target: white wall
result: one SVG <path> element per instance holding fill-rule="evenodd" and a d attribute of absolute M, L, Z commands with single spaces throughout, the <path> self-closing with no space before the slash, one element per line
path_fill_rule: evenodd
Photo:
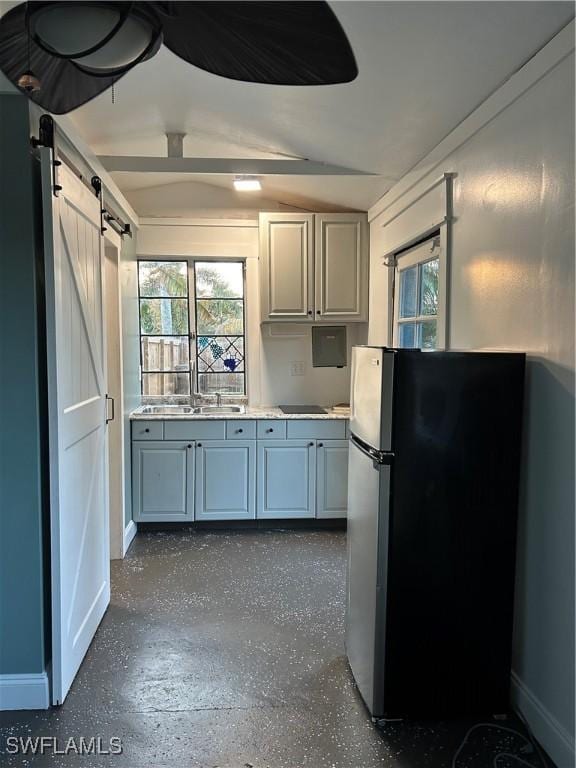
<path fill-rule="evenodd" d="M 266 198 L 263 192 L 248 194 L 236 191 L 232 188 L 221 187 L 197 181 L 184 181 L 177 183 L 172 183 L 125 191 L 130 202 L 142 217 L 227 218 L 254 219 L 259 211 L 295 211 L 299 209 Z"/>
<path fill-rule="evenodd" d="M 331 405 L 349 401 L 350 391 L 350 365 L 340 369 L 334 368 L 312 368 L 311 328 L 310 324 L 284 324 L 280 326 L 269 324 L 262 327 L 261 390 L 261 399 L 263 404 L 312 404 Z M 348 364 L 351 357 L 351 348 L 353 344 L 365 343 L 366 324 L 347 325 Z M 292 375 L 292 362 L 304 362 L 304 376 Z"/>
<path fill-rule="evenodd" d="M 481 107 L 468 123 L 468 138 L 457 132 L 444 143 L 444 160 L 440 148 L 385 197 L 371 215 L 378 214 L 371 222 L 371 288 L 370 343 L 386 343 L 388 336 L 388 273 L 381 263 L 382 225 L 393 209 L 426 189 L 443 172 L 455 172 L 453 241 L 449 309 L 449 333 L 452 349 L 517 349 L 528 353 L 515 621 L 513 694 L 536 734 L 560 768 L 574 766 L 574 193 L 574 68 L 573 31 L 543 51 L 539 61 L 533 61 L 491 101 L 491 117 Z M 403 190 L 408 190 L 399 203 L 394 202 Z"/>
<path fill-rule="evenodd" d="M 227 219 L 223 218 L 199 219 L 141 219 L 138 235 L 138 253 L 140 257 L 168 258 L 173 257 L 222 258 L 245 258 L 247 265 L 247 288 L 246 301 L 247 323 L 247 378 L 250 405 L 301 404 L 316 404 L 331 405 L 349 400 L 350 368 L 312 369 L 311 325 L 275 325 L 275 334 L 292 330 L 299 335 L 269 335 L 269 326 L 260 324 L 260 309 L 258 261 L 258 221 L 254 219 Z M 348 326 L 348 343 L 362 343 L 366 327 L 362 323 L 360 328 Z M 290 362 L 304 362 L 304 376 L 290 376 Z"/>

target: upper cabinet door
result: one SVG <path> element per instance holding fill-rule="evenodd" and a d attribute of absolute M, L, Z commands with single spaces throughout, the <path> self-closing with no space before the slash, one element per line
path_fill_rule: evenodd
<path fill-rule="evenodd" d="M 314 214 L 260 214 L 260 255 L 262 320 L 309 321 L 313 320 L 313 238 Z"/>
<path fill-rule="evenodd" d="M 316 214 L 315 227 L 315 319 L 344 322 L 360 322 L 367 321 L 368 300 L 368 230 L 366 214 Z"/>

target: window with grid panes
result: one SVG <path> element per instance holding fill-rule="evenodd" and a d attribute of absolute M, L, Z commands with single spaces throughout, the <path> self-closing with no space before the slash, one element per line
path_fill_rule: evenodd
<path fill-rule="evenodd" d="M 216 392 L 232 395 L 242 395 L 246 393 L 245 374 L 244 262 L 230 262 L 194 261 L 195 303 L 195 320 L 196 332 L 195 347 L 197 391 L 208 394 Z"/>
<path fill-rule="evenodd" d="M 140 260 L 139 265 L 139 285 L 142 394 L 149 396 L 203 394 L 219 393 L 243 396 L 246 392 L 245 371 L 245 348 L 244 263 L 240 261 Z"/>

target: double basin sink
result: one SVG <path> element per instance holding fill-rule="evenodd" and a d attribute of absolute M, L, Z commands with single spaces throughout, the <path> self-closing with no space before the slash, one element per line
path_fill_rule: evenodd
<path fill-rule="evenodd" d="M 225 414 L 241 414 L 245 412 L 245 406 L 241 405 L 211 405 L 195 406 L 173 405 L 153 405 L 149 406 L 145 406 L 140 413 L 146 414 L 167 415 L 180 415 Z"/>

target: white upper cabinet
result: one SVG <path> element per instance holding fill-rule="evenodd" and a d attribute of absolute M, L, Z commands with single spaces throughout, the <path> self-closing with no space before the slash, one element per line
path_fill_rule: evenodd
<path fill-rule="evenodd" d="M 262 295 L 262 318 L 268 320 L 310 320 L 313 313 L 313 248 L 314 214 L 309 214 L 260 214 L 260 256 Z"/>
<path fill-rule="evenodd" d="M 318 214 L 280 214 L 260 214 L 260 253 L 262 321 L 351 322 L 367 322 L 368 305 L 368 230 L 366 214 L 350 213 Z"/>
<path fill-rule="evenodd" d="M 367 220 L 365 214 L 315 214 L 315 311 L 317 320 L 367 321 L 368 265 L 367 250 Z"/>

